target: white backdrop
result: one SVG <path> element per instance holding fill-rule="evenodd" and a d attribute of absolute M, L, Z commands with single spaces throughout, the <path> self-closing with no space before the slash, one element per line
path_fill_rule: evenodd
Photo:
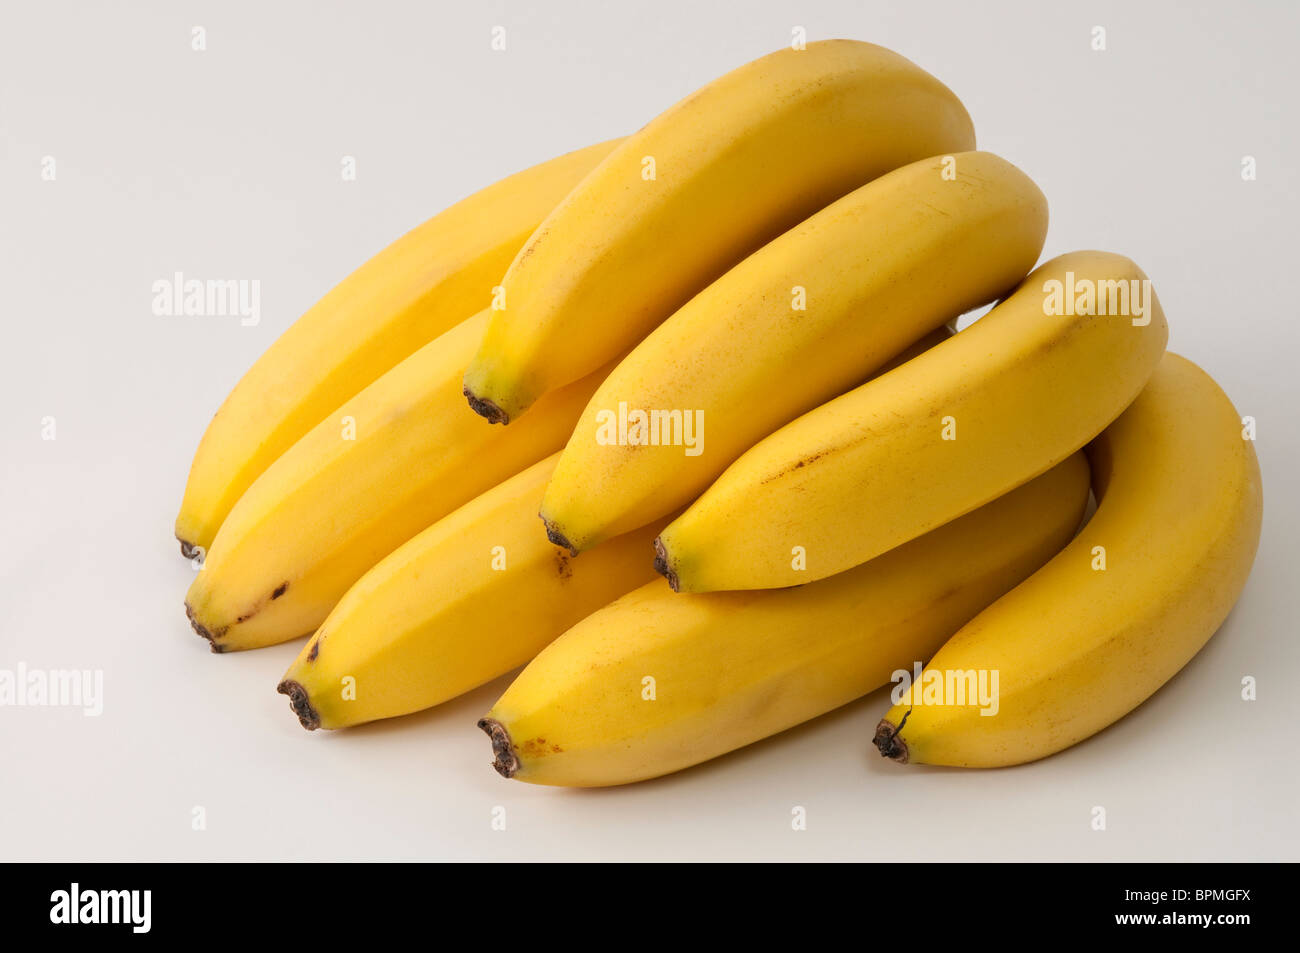
<path fill-rule="evenodd" d="M 1285 3 L 654 2 L 650 3 L 234 3 L 6 4 L 0 38 L 0 356 L 0 667 L 102 669 L 103 715 L 49 707 L 0 707 L 0 856 L 7 859 L 697 858 L 1296 859 L 1295 728 L 1300 716 L 1295 615 L 1297 414 L 1295 277 L 1297 6 Z M 1067 753 L 1027 767 L 978 774 L 885 764 L 868 743 L 886 692 L 709 765 L 652 783 L 598 792 L 536 788 L 498 778 L 476 721 L 505 686 L 505 679 L 428 714 L 344 732 L 305 734 L 273 687 L 299 645 L 216 657 L 190 632 L 180 605 L 191 575 L 170 535 L 191 455 L 212 412 L 257 354 L 336 281 L 408 227 L 495 179 L 570 149 L 629 132 L 703 82 L 788 42 L 796 25 L 814 39 L 843 35 L 889 45 L 937 75 L 967 102 L 982 146 L 1023 167 L 1050 197 L 1052 225 L 1044 257 L 1087 246 L 1129 254 L 1151 275 L 1171 322 L 1171 348 L 1206 366 L 1258 428 L 1266 491 L 1265 532 L 1254 574 L 1226 627 L 1181 675 L 1129 719 Z M 176 273 L 260 279 L 262 321 L 153 315 L 151 283 Z M 1244 675 L 1259 679 L 1258 701 L 1240 700 Z M 1107 808 L 1108 830 L 1091 830 L 1092 807 Z M 807 809 L 807 831 L 791 830 L 792 807 Z M 1258 180 L 1242 181 L 1245 155 L 1256 157 Z M 506 27 L 507 50 L 489 48 L 496 25 Z M 356 181 L 339 176 L 345 155 L 356 157 Z M 1091 49 L 1094 26 L 1106 28 L 1107 50 Z M 506 807 L 507 830 L 490 827 L 495 806 Z M 204 28 L 207 50 L 191 49 L 192 28 Z"/>

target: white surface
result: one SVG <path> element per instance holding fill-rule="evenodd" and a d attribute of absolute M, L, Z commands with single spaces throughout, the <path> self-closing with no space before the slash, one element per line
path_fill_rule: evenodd
<path fill-rule="evenodd" d="M 0 708 L 0 857 L 7 859 L 683 858 L 1294 859 L 1300 854 L 1294 809 L 1297 646 L 1295 627 L 1297 338 L 1295 296 L 1297 8 L 1290 4 L 814 3 L 714 4 L 657 0 L 653 3 L 136 4 L 132 14 L 99 4 L 7 4 L 0 36 L 0 265 L 4 298 L 0 385 L 0 667 L 104 669 L 106 710 L 98 719 L 60 708 Z M 1053 223 L 1044 257 L 1084 246 L 1128 253 L 1152 276 L 1172 324 L 1171 347 L 1209 368 L 1245 414 L 1257 416 L 1267 498 L 1264 537 L 1252 580 L 1226 627 L 1177 679 L 1120 725 L 1062 755 L 1019 769 L 974 774 L 885 764 L 868 745 L 885 693 L 737 754 L 665 780 L 596 793 L 535 788 L 497 778 L 476 719 L 507 684 L 504 680 L 429 714 L 337 734 L 303 732 L 273 688 L 298 645 L 216 657 L 189 630 L 180 607 L 191 574 L 170 536 L 191 454 L 211 413 L 255 356 L 334 282 L 407 228 L 498 177 L 567 150 L 629 131 L 715 75 L 787 43 L 796 24 L 814 39 L 845 35 L 888 45 L 935 73 L 966 101 L 982 145 L 1021 165 L 1049 195 Z M 150 283 L 174 273 L 262 280 L 262 322 L 153 316 Z M 1259 701 L 1239 700 L 1241 677 L 1259 678 Z M 341 156 L 357 156 L 358 181 L 340 181 Z M 508 51 L 489 50 L 490 29 L 507 26 Z M 1107 807 L 1109 830 L 1090 830 L 1092 806 Z M 1108 51 L 1090 50 L 1092 26 L 1108 29 Z M 1242 182 L 1239 162 L 1257 157 L 1259 181 Z M 791 831 L 792 806 L 807 808 L 808 830 Z M 189 48 L 194 25 L 207 29 L 207 52 Z M 493 806 L 507 807 L 507 831 L 490 829 Z M 44 416 L 57 417 L 57 440 L 40 439 Z M 41 181 L 40 161 L 55 156 L 57 180 Z M 191 830 L 193 807 L 206 808 L 207 830 Z"/>

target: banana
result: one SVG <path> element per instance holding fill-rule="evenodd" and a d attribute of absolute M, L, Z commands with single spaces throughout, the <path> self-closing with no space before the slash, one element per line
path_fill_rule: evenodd
<path fill-rule="evenodd" d="M 813 584 L 777 591 L 675 596 L 662 580 L 643 586 L 583 620 L 538 654 L 479 723 L 491 739 L 498 773 L 541 785 L 598 786 L 637 781 L 683 769 L 779 732 L 849 702 L 888 682 L 893 671 L 926 657 L 971 616 L 1026 577 L 1066 543 L 1082 518 L 1088 495 L 1088 466 L 1078 453 L 1034 481 L 956 521 L 852 571 Z"/>
<path fill-rule="evenodd" d="M 695 499 L 744 451 L 791 420 L 859 384 L 891 356 L 926 333 L 1013 288 L 1031 270 L 1043 246 L 1048 217 L 1046 200 L 1035 184 L 1017 168 L 994 154 L 975 152 L 922 160 L 895 170 L 847 195 L 748 257 L 659 326 L 620 363 L 590 401 L 563 454 L 540 511 L 551 540 L 576 552 L 663 516 Z"/>
<path fill-rule="evenodd" d="M 465 378 L 465 393 L 474 409 L 493 422 L 509 423 L 543 393 L 585 375 L 624 352 L 729 267 L 822 207 L 879 175 L 920 158 L 974 149 L 974 130 L 965 108 L 943 84 L 901 56 L 867 43 L 835 39 L 776 52 L 729 73 L 676 104 L 616 148 L 544 221 L 510 266 L 502 283 L 504 300 Z"/>
<path fill-rule="evenodd" d="M 889 371 L 913 359 L 938 344 L 951 338 L 956 332 L 953 322 L 949 322 L 931 331 L 896 354 L 887 361 L 872 374 L 873 378 Z"/>
<path fill-rule="evenodd" d="M 1087 443 L 1119 415 L 1146 383 L 1163 353 L 1168 333 L 1164 315 L 1142 271 L 1126 257 L 1098 252 L 1078 252 L 1053 259 L 1028 276 L 1017 291 L 970 327 L 906 364 L 807 413 L 749 449 L 656 541 L 657 563 L 675 589 L 688 592 L 777 587 L 813 581 L 850 568 L 977 507 L 1047 469 Z"/>
<path fill-rule="evenodd" d="M 289 668 L 279 686 L 305 728 L 340 728 L 430 708 L 521 666 L 557 636 L 594 610 L 655 577 L 647 557 L 654 534 L 653 526 L 612 540 L 580 561 L 546 542 L 535 526 L 537 507 L 558 458 L 556 454 L 496 486 L 420 533 L 368 571 L 344 596 Z"/>
<path fill-rule="evenodd" d="M 208 548 L 232 506 L 262 472 L 305 433 L 360 390 L 422 346 L 489 303 L 492 287 L 533 230 L 574 185 L 615 147 L 617 140 L 572 152 L 509 177 L 459 202 L 400 238 L 349 275 L 275 341 L 235 387 L 207 428 L 193 461 L 175 530 L 186 558 Z"/>
<path fill-rule="evenodd" d="M 486 310 L 424 346 L 321 422 L 268 468 L 240 499 L 222 526 L 187 596 L 186 609 L 197 632 L 210 640 L 215 651 L 254 648 L 312 633 L 350 586 L 383 557 L 451 511 L 560 448 L 607 368 L 549 395 L 529 413 L 529 426 L 506 431 L 486 427 L 464 405 L 459 380 L 487 325 Z"/>
<path fill-rule="evenodd" d="M 1256 552 L 1262 523 L 1262 485 L 1256 454 L 1229 399 L 1206 373 L 1182 357 L 1169 353 L 1133 404 L 1088 449 L 1099 507 L 1078 537 L 1040 570 L 968 623 L 937 653 L 922 675 L 920 704 L 912 705 L 915 685 L 880 723 L 875 742 L 883 754 L 897 761 L 968 767 L 1009 766 L 1045 757 L 1095 734 L 1133 710 L 1176 674 L 1217 630 L 1242 592 Z M 968 706 L 926 704 L 926 682 L 973 669 L 999 673 L 996 716 L 984 717 Z"/>

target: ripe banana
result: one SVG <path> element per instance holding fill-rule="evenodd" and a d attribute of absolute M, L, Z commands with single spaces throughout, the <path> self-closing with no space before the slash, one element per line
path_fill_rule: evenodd
<path fill-rule="evenodd" d="M 676 589 L 688 592 L 789 586 L 818 579 L 850 568 L 975 508 L 1057 463 L 1092 439 L 1134 399 L 1158 364 L 1168 336 L 1165 317 L 1143 272 L 1126 257 L 1098 252 L 1079 252 L 1058 257 L 1033 272 L 1014 294 L 968 328 L 910 362 L 802 416 L 746 451 L 657 541 L 658 565 Z"/>
<path fill-rule="evenodd" d="M 550 395 L 529 413 L 529 426 L 503 431 L 487 427 L 465 407 L 459 381 L 488 321 L 486 310 L 424 346 L 321 422 L 264 472 L 230 512 L 187 596 L 186 609 L 197 632 L 210 640 L 215 650 L 254 648 L 312 633 L 350 586 L 383 557 L 454 509 L 560 448 L 607 368 Z"/>
<path fill-rule="evenodd" d="M 875 740 L 882 753 L 898 761 L 970 767 L 995 767 L 1028 762 L 1062 750 L 1102 730 L 1141 704 L 1185 665 L 1219 628 L 1244 587 L 1258 544 L 1262 518 L 1262 485 L 1256 454 L 1229 399 L 1206 373 L 1184 358 L 1167 353 L 1146 389 L 1088 449 L 1099 508 L 1078 537 L 1044 567 L 967 624 L 937 653 L 921 677 L 919 704 L 912 704 L 916 686 L 881 721 Z M 998 672 L 998 704 L 995 716 L 982 717 L 971 706 L 927 704 L 926 681 L 972 670 Z"/>
<path fill-rule="evenodd" d="M 586 408 L 562 456 L 540 510 L 551 540 L 576 552 L 661 517 L 695 499 L 744 451 L 794 418 L 857 385 L 895 353 L 933 329 L 1017 286 L 1037 261 L 1047 231 L 1047 201 L 1032 181 L 1013 165 L 990 153 L 973 152 L 919 161 L 889 173 L 842 198 L 736 265 L 650 334 L 609 376 Z"/>
<path fill-rule="evenodd" d="M 951 338 L 956 332 L 953 326 L 954 322 L 949 322 L 929 332 L 893 356 L 872 374 L 872 378 L 888 372 L 914 358 L 940 343 Z"/>
<path fill-rule="evenodd" d="M 465 393 L 473 408 L 493 422 L 509 423 L 543 393 L 585 375 L 628 349 L 727 268 L 830 202 L 887 171 L 925 157 L 974 149 L 974 131 L 965 107 L 939 81 L 896 53 L 865 43 L 837 39 L 773 53 L 729 73 L 676 104 L 616 148 L 542 224 L 513 261 L 503 280 L 504 302 L 465 377 Z"/>
<path fill-rule="evenodd" d="M 1078 525 L 1088 498 L 1088 467 L 1078 453 L 1032 482 L 964 517 L 850 572 L 814 584 L 777 591 L 675 596 L 662 580 L 644 586 L 583 620 L 539 653 L 479 724 L 492 738 L 496 769 L 504 776 L 539 784 L 597 786 L 631 782 L 676 771 L 764 738 L 843 705 L 888 682 L 893 671 L 929 656 L 962 623 L 1035 570 L 1065 544 Z"/>
<path fill-rule="evenodd" d="M 614 539 L 579 561 L 548 543 L 536 529 L 536 510 L 559 455 L 553 455 L 481 495 L 419 534 L 369 570 L 345 595 L 287 671 L 278 690 L 288 696 L 304 728 L 340 728 L 430 708 L 523 665 L 562 632 L 609 601 L 655 578 L 648 557 L 654 526 Z"/>
<path fill-rule="evenodd" d="M 209 425 L 194 458 L 175 530 L 186 558 L 209 548 L 222 522 L 241 495 L 266 468 L 304 434 L 347 400 L 411 353 L 489 303 L 492 288 L 531 232 L 576 183 L 615 147 L 617 140 L 572 152 L 509 177 L 448 208 L 388 246 L 337 285 L 272 344 L 235 387 Z"/>

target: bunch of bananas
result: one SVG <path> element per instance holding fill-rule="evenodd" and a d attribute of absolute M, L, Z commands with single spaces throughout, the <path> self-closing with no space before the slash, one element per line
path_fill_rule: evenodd
<path fill-rule="evenodd" d="M 899 762 L 989 767 L 1031 761 L 1077 743 L 1124 716 L 1171 678 L 1217 630 L 1243 589 L 1259 540 L 1263 492 L 1250 430 L 1212 379 L 1166 349 L 1167 321 L 1143 271 L 1124 256 L 1089 250 L 1036 265 L 1047 233 L 1047 201 L 1031 179 L 1003 158 L 977 150 L 968 112 L 943 84 L 902 57 L 872 44 L 838 39 L 780 51 L 723 75 L 625 139 L 585 148 L 513 176 L 433 217 L 348 276 L 259 359 L 210 423 L 194 461 L 176 529 L 183 553 L 201 566 L 185 602 L 192 625 L 219 653 L 310 637 L 278 686 L 305 728 L 339 728 L 429 708 L 525 665 L 483 720 L 500 774 L 543 785 L 606 786 L 671 773 L 779 732 L 897 680 L 896 703 L 874 731 L 880 753 Z M 956 318 L 996 301 L 991 311 L 958 332 Z"/>

